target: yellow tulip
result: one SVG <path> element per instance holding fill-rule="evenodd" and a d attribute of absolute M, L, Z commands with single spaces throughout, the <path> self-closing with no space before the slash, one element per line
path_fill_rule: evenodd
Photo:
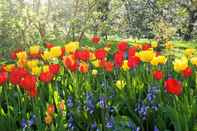
<path fill-rule="evenodd" d="M 95 60 L 96 58 L 93 52 L 90 52 L 90 60 Z"/>
<path fill-rule="evenodd" d="M 174 63 L 173 61 L 174 69 L 177 73 L 178 72 L 185 70 L 188 66 L 188 61 L 186 57 L 182 57 L 181 59 L 175 59 Z"/>
<path fill-rule="evenodd" d="M 42 57 L 44 60 L 48 60 L 51 59 L 51 53 L 48 51 L 44 51 L 43 55 L 42 53 Z"/>
<path fill-rule="evenodd" d="M 100 64 L 99 60 L 95 60 L 91 62 L 94 66 L 98 68 L 99 66 L 100 68 Z"/>
<path fill-rule="evenodd" d="M 41 67 L 33 67 L 31 70 L 33 75 L 39 75 L 41 72 Z"/>
<path fill-rule="evenodd" d="M 163 55 L 157 57 L 159 62 L 159 64 L 164 64 L 168 61 L 167 60 L 166 56 L 161 56 Z"/>
<path fill-rule="evenodd" d="M 32 55 L 39 54 L 40 50 L 40 46 L 38 45 L 34 45 L 36 46 L 31 46 L 30 49 L 30 54 Z"/>
<path fill-rule="evenodd" d="M 26 65 L 27 61 L 26 59 L 20 59 L 17 61 L 17 65 L 20 67 L 24 67 Z"/>
<path fill-rule="evenodd" d="M 153 41 L 152 43 L 151 41 L 151 46 L 154 48 L 156 48 L 158 45 L 157 41 Z"/>
<path fill-rule="evenodd" d="M 126 83 L 124 80 L 117 80 L 116 83 L 116 87 L 121 90 L 122 89 L 125 87 Z"/>
<path fill-rule="evenodd" d="M 195 50 L 194 48 L 189 48 L 185 50 L 184 53 L 186 56 L 190 57 L 194 54 Z"/>
<path fill-rule="evenodd" d="M 145 51 L 140 51 L 139 53 L 135 53 L 137 54 L 135 55 L 139 57 L 141 61 L 146 62 L 150 62 L 155 56 L 155 52 L 152 50 L 147 50 Z"/>
<path fill-rule="evenodd" d="M 63 47 L 65 47 L 65 51 L 68 53 L 72 53 L 76 51 L 79 47 L 79 42 L 71 42 L 67 44 Z"/>
<path fill-rule="evenodd" d="M 39 62 L 37 61 L 39 60 L 29 60 L 31 61 L 27 61 L 27 64 L 28 68 L 32 69 L 32 68 L 37 66 Z"/>
<path fill-rule="evenodd" d="M 81 62 L 79 66 L 79 71 L 82 73 L 87 73 L 89 68 L 89 65 L 87 63 L 83 62 Z"/>
<path fill-rule="evenodd" d="M 8 66 L 7 64 L 5 68 L 6 70 L 8 72 L 12 71 L 15 67 L 15 65 L 13 64 L 8 64 Z"/>
<path fill-rule="evenodd" d="M 52 47 L 50 50 L 50 56 L 53 58 L 61 56 L 62 52 L 61 47 L 57 46 L 56 47 Z"/>
<path fill-rule="evenodd" d="M 164 64 L 166 63 L 167 59 L 165 56 L 156 56 L 158 57 L 154 57 L 151 61 L 150 63 L 153 65 Z"/>
<path fill-rule="evenodd" d="M 128 61 L 129 60 L 124 60 L 121 68 L 122 68 L 124 71 L 129 70 Z"/>
<path fill-rule="evenodd" d="M 191 62 L 192 64 L 197 66 L 197 57 L 193 57 L 192 59 L 191 57 Z"/>
<path fill-rule="evenodd" d="M 151 61 L 150 63 L 153 65 L 157 66 L 159 64 L 159 60 L 158 57 L 154 57 Z"/>
<path fill-rule="evenodd" d="M 24 51 L 20 52 L 19 51 L 16 55 L 18 59 L 22 60 L 27 59 L 27 53 Z"/>
<path fill-rule="evenodd" d="M 44 65 L 43 68 L 43 72 L 48 72 L 49 70 L 49 66 L 48 65 Z"/>

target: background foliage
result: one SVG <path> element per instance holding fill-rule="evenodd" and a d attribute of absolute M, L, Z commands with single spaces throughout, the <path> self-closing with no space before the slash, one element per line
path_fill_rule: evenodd
<path fill-rule="evenodd" d="M 123 38 L 153 38 L 157 35 L 165 39 L 172 39 L 170 38 L 189 40 L 197 38 L 196 26 L 197 20 L 197 0 L 1 0 L 0 5 L 0 45 L 2 54 L 16 47 L 19 48 L 28 46 L 34 43 L 43 43 L 44 41 L 57 40 L 61 41 L 74 40 L 80 40 L 87 36 L 94 34 L 98 34 L 108 39 L 112 37 L 119 38 L 120 36 Z"/>

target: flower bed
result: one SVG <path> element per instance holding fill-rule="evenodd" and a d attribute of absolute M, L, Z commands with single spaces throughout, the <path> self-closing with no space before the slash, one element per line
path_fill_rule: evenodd
<path fill-rule="evenodd" d="M 196 74 L 197 58 L 194 54 L 196 49 L 186 49 L 181 58 L 176 58 L 174 54 L 154 51 L 158 46 L 145 43 L 141 45 L 137 44 L 131 46 L 125 41 L 119 41 L 114 49 L 111 44 L 100 45 L 100 37 L 96 36 L 91 39 L 94 49 L 86 46 L 82 47 L 79 42 L 71 42 L 66 44 L 62 47 L 47 43 L 43 46 L 35 45 L 26 50 L 17 50 L 11 53 L 12 64 L 7 64 L 1 65 L 0 78 L 0 129 L 5 130 L 24 130 L 28 129 L 35 130 L 59 130 L 92 131 L 107 130 L 126 131 L 134 130 L 138 131 L 151 130 L 157 131 L 160 130 L 193 131 L 197 130 L 197 97 Z M 166 43 L 166 52 L 170 51 L 173 47 L 171 43 Z"/>

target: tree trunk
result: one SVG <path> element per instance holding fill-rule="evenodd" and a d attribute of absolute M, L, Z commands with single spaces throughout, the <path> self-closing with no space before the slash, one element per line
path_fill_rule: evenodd
<path fill-rule="evenodd" d="M 184 40 L 188 40 L 187 41 L 192 39 L 192 33 L 194 28 L 194 24 L 197 20 L 197 10 L 193 10 L 195 11 L 190 11 L 189 14 L 189 21 L 187 29 L 187 31 L 184 36 Z"/>
<path fill-rule="evenodd" d="M 131 18 L 132 18 L 130 15 L 131 10 L 132 12 L 131 7 L 132 3 L 129 1 L 124 1 L 123 0 L 126 11 L 126 16 L 128 25 L 128 29 L 127 32 L 128 30 L 127 37 L 129 37 L 132 33 L 132 22 Z"/>

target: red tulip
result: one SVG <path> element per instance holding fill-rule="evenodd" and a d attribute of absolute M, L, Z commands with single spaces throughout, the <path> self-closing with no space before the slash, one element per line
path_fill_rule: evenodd
<path fill-rule="evenodd" d="M 105 71 L 110 72 L 113 70 L 113 63 L 109 61 L 103 61 L 102 60 L 101 65 L 104 69 Z"/>
<path fill-rule="evenodd" d="M 118 50 L 123 51 L 125 51 L 128 47 L 128 42 L 122 41 L 120 42 L 119 42 L 117 46 Z"/>
<path fill-rule="evenodd" d="M 122 64 L 124 59 L 124 53 L 125 52 L 119 51 L 115 53 L 114 58 L 114 62 L 116 67 L 121 67 Z"/>
<path fill-rule="evenodd" d="M 104 59 L 106 57 L 107 53 L 103 48 L 99 48 L 101 49 L 97 49 L 95 52 L 95 57 L 98 59 Z"/>
<path fill-rule="evenodd" d="M 191 76 L 193 71 L 192 70 L 190 67 L 187 67 L 186 69 L 182 71 L 182 75 L 186 78 L 190 77 Z"/>
<path fill-rule="evenodd" d="M 136 50 L 136 48 L 134 47 L 132 47 L 128 49 L 128 57 L 135 56 Z"/>
<path fill-rule="evenodd" d="M 22 80 L 21 78 L 20 85 L 23 89 L 24 89 L 28 91 L 30 91 L 34 88 L 36 88 L 36 77 L 32 75 L 28 74 L 29 75 L 24 76 Z"/>
<path fill-rule="evenodd" d="M 20 49 L 18 49 L 10 53 L 10 57 L 12 60 L 16 60 L 17 56 L 16 54 L 20 52 L 21 51 L 23 50 Z"/>
<path fill-rule="evenodd" d="M 49 64 L 49 69 L 51 73 L 53 73 L 55 75 L 59 73 L 60 69 L 60 65 L 58 64 L 51 64 L 50 66 Z"/>
<path fill-rule="evenodd" d="M 6 72 L 6 65 L 2 65 L 0 68 L 0 72 Z"/>
<path fill-rule="evenodd" d="M 17 68 L 13 70 L 10 72 L 10 74 L 9 78 L 11 83 L 15 85 L 20 84 L 21 79 L 27 75 L 29 74 L 25 68 Z"/>
<path fill-rule="evenodd" d="M 137 67 L 140 63 L 140 58 L 136 56 L 129 56 L 128 60 L 128 64 L 129 68 L 131 68 L 132 69 Z"/>
<path fill-rule="evenodd" d="M 173 94 L 179 96 L 182 92 L 182 86 L 181 82 L 175 79 L 171 78 L 170 78 L 166 80 L 164 84 L 164 87 L 168 93 Z"/>
<path fill-rule="evenodd" d="M 31 90 L 27 91 L 30 96 L 35 97 L 37 94 L 37 88 L 32 88 Z"/>
<path fill-rule="evenodd" d="M 53 78 L 53 72 L 52 74 L 49 70 L 48 72 L 42 72 L 39 77 L 40 81 L 44 82 L 45 83 L 49 83 Z"/>
<path fill-rule="evenodd" d="M 61 49 L 61 56 L 59 57 L 63 58 L 65 54 L 65 48 L 63 46 Z"/>
<path fill-rule="evenodd" d="M 142 50 L 147 50 L 152 47 L 151 44 L 145 43 L 144 45 L 143 43 Z"/>
<path fill-rule="evenodd" d="M 74 60 L 74 56 L 69 56 L 71 57 L 64 57 L 63 60 L 64 66 L 74 72 L 75 71 L 78 69 L 78 65 L 75 59 Z"/>
<path fill-rule="evenodd" d="M 2 85 L 7 81 L 7 77 L 8 77 L 6 72 L 0 72 L 0 85 Z"/>
<path fill-rule="evenodd" d="M 161 80 L 164 76 L 163 72 L 159 70 L 153 72 L 153 77 L 157 80 Z"/>
<path fill-rule="evenodd" d="M 96 35 L 92 37 L 91 40 L 93 43 L 98 44 L 100 40 L 100 37 Z"/>
<path fill-rule="evenodd" d="M 77 51 L 75 52 L 75 56 L 76 58 L 84 61 L 88 61 L 90 57 L 90 52 L 87 50 L 80 50 L 82 51 Z"/>

